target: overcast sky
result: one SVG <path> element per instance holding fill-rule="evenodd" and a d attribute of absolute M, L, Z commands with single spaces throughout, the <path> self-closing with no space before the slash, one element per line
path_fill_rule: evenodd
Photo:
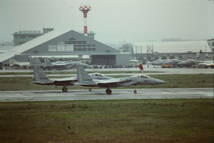
<path fill-rule="evenodd" d="M 86 4 L 91 5 L 92 9 L 89 13 L 88 20 L 89 30 L 96 32 L 96 39 L 106 43 L 113 43 L 117 44 L 121 42 L 136 42 L 150 40 L 160 40 L 166 38 L 200 39 L 214 38 L 214 2 L 211 0 L 0 0 L 0 42 L 12 40 L 12 33 L 21 30 L 40 30 L 44 27 L 52 27 L 56 29 L 61 29 L 70 28 L 77 31 L 82 31 L 83 22 L 81 13 L 78 9 L 79 5 Z"/>

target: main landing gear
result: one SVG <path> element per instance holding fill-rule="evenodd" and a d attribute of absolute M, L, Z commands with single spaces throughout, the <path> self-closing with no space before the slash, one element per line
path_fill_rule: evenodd
<path fill-rule="evenodd" d="M 62 91 L 63 92 L 68 92 L 68 90 L 66 86 L 63 86 Z"/>
<path fill-rule="evenodd" d="M 112 94 L 112 90 L 109 88 L 106 89 L 106 94 L 111 95 Z"/>
<path fill-rule="evenodd" d="M 135 88 L 133 92 L 135 94 L 137 94 L 137 90 Z"/>

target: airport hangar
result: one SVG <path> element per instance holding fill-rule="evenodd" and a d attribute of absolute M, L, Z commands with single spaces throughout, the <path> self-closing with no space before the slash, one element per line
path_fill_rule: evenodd
<path fill-rule="evenodd" d="M 44 31 L 44 33 L 32 38 L 33 39 L 25 43 L 19 43 L 17 44 L 14 39 L 15 47 L 9 50 L 4 53 L 0 54 L 0 63 L 7 64 L 9 63 L 10 59 L 14 59 L 17 61 L 24 62 L 28 61 L 28 56 L 48 58 L 48 57 L 63 58 L 63 57 L 70 58 L 78 56 L 80 60 L 82 56 L 90 56 L 90 64 L 95 65 L 119 66 L 123 66 L 128 64 L 130 54 L 125 53 L 121 53 L 120 51 L 100 42 L 94 39 L 94 33 L 90 33 L 86 35 L 72 30 L 64 30 L 64 32 L 57 31 L 53 30 L 48 31 Z M 22 38 L 26 38 L 23 36 L 22 34 Z M 16 34 L 21 34 L 19 33 L 13 33 Z"/>

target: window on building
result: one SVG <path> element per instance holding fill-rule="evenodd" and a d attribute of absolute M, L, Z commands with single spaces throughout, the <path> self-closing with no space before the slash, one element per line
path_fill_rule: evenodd
<path fill-rule="evenodd" d="M 48 51 L 53 52 L 70 52 L 74 51 L 74 46 L 71 44 L 60 44 L 58 45 L 49 45 L 48 47 Z"/>
<path fill-rule="evenodd" d="M 64 41 L 65 44 L 87 44 L 87 42 L 85 41 L 77 41 L 77 40 L 73 38 L 69 38 L 71 39 Z"/>
<path fill-rule="evenodd" d="M 56 50 L 57 48 L 56 47 L 58 46 L 54 45 L 49 45 L 48 47 L 48 51 L 53 52 L 58 51 Z"/>

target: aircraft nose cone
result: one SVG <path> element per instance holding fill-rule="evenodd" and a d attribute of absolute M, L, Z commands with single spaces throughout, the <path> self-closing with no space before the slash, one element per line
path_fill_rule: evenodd
<path fill-rule="evenodd" d="M 158 84 L 162 84 L 166 83 L 166 82 L 162 80 L 158 80 L 157 82 Z"/>
<path fill-rule="evenodd" d="M 164 81 L 159 79 L 153 78 L 152 83 L 155 84 L 163 84 L 167 82 Z"/>
<path fill-rule="evenodd" d="M 167 82 L 164 81 L 159 79 L 154 78 L 150 78 L 147 82 L 147 84 L 155 85 L 159 84 L 163 84 Z M 145 84 L 145 83 L 144 82 L 144 84 Z"/>

